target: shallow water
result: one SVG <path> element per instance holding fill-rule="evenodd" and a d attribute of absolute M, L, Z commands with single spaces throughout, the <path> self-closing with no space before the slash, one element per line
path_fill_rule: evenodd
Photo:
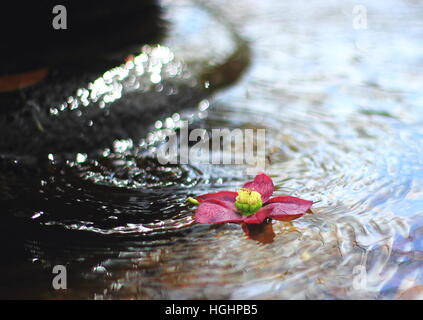
<path fill-rule="evenodd" d="M 140 141 L 121 140 L 97 156 L 75 155 L 75 161 L 62 162 L 53 156 L 37 165 L 7 162 L 8 174 L 2 174 L 5 211 L 0 236 L 2 252 L 0 290 L 1 297 L 184 299 L 200 298 L 259 299 L 346 299 L 355 298 L 388 299 L 421 297 L 423 253 L 423 162 L 421 94 L 423 59 L 421 39 L 423 31 L 423 6 L 413 1 L 367 1 L 368 19 L 367 30 L 353 29 L 353 1 L 270 1 L 214 2 L 215 9 L 208 9 L 190 2 L 164 3 L 174 8 L 167 16 L 174 23 L 166 44 L 178 59 L 193 60 L 218 58 L 233 49 L 224 20 L 231 21 L 242 37 L 249 41 L 251 49 L 251 66 L 240 82 L 199 104 L 198 109 L 181 110 L 150 124 L 152 132 Z M 221 190 L 235 190 L 245 182 L 244 166 L 176 165 L 160 166 L 154 157 L 157 129 L 177 126 L 180 119 L 191 119 L 196 127 L 266 128 L 267 172 L 277 185 L 276 195 L 288 194 L 316 201 L 313 214 L 294 221 L 293 227 L 276 221 L 272 223 L 274 240 L 266 243 L 249 238 L 239 225 L 197 225 L 193 223 L 193 208 L 185 203 L 185 197 Z M 68 291 L 56 291 L 51 288 L 52 268 L 57 263 L 68 267 Z M 204 35 L 216 38 L 211 48 Z M 364 283 L 357 277 L 361 271 L 367 275 Z M 217 10 L 223 22 L 213 17 L 212 10 Z M 20 175 L 15 185 L 7 177 Z"/>

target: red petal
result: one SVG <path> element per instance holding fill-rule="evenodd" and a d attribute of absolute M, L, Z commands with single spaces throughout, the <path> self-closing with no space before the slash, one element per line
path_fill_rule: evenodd
<path fill-rule="evenodd" d="M 299 198 L 288 196 L 278 196 L 280 197 L 275 197 L 269 200 L 260 211 L 262 210 L 267 211 L 268 215 L 272 218 L 279 220 L 286 221 L 290 221 L 298 218 L 305 214 L 311 207 L 313 203 L 312 201 L 304 200 Z"/>
<path fill-rule="evenodd" d="M 227 191 L 223 191 L 221 192 L 204 194 L 199 196 L 198 195 L 196 199 L 200 202 L 211 199 L 216 199 L 226 201 L 235 202 L 238 193 L 237 192 Z"/>
<path fill-rule="evenodd" d="M 259 224 L 263 222 L 265 218 L 269 216 L 269 212 L 261 209 L 260 210 L 255 213 L 255 214 L 244 218 L 243 222 L 249 224 Z"/>
<path fill-rule="evenodd" d="M 274 190 L 274 185 L 271 178 L 265 174 L 264 173 L 260 173 L 253 179 L 255 180 L 247 182 L 244 186 L 244 188 L 248 188 L 253 190 L 261 194 L 262 198 L 262 201 L 265 202 L 269 199 L 272 194 Z"/>
<path fill-rule="evenodd" d="M 243 217 L 235 212 L 236 209 L 233 203 L 219 200 L 215 199 L 210 199 L 201 202 L 197 209 L 195 217 L 195 221 L 201 224 L 220 223 L 231 222 L 240 223 L 243 221 Z"/>

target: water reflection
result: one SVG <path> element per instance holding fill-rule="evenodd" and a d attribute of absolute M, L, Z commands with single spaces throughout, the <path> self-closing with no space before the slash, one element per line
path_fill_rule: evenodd
<path fill-rule="evenodd" d="M 242 228 L 248 238 L 259 242 L 264 244 L 271 243 L 275 237 L 275 232 L 274 234 L 272 223 L 262 223 L 264 224 L 256 225 L 244 224 L 243 223 Z"/>

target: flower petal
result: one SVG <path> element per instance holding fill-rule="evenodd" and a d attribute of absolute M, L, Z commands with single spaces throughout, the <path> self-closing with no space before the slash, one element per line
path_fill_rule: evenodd
<path fill-rule="evenodd" d="M 223 191 L 221 192 L 204 194 L 196 197 L 196 199 L 200 202 L 211 199 L 216 199 L 226 201 L 235 202 L 238 193 L 237 192 L 227 191 Z"/>
<path fill-rule="evenodd" d="M 314 202 L 290 196 L 279 196 L 271 199 L 267 202 L 261 210 L 267 211 L 270 217 L 279 220 L 286 221 L 290 221 L 298 218 L 305 214 L 311 207 Z"/>
<path fill-rule="evenodd" d="M 254 180 L 247 182 L 244 186 L 244 188 L 248 188 L 253 190 L 261 194 L 263 203 L 267 201 L 270 197 L 272 194 L 274 190 L 274 185 L 271 178 L 265 174 L 263 173 L 259 173 L 254 179 Z"/>
<path fill-rule="evenodd" d="M 230 222 L 239 223 L 243 222 L 243 217 L 236 212 L 236 208 L 232 202 L 224 201 L 216 199 L 209 199 L 201 202 L 196 211 L 195 220 L 196 222 L 201 224 L 220 223 Z"/>
<path fill-rule="evenodd" d="M 269 212 L 261 209 L 252 215 L 247 217 L 244 217 L 243 222 L 249 224 L 260 224 L 269 216 Z"/>

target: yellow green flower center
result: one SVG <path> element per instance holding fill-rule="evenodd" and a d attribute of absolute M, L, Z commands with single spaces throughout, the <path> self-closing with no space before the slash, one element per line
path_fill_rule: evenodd
<path fill-rule="evenodd" d="M 259 210 L 262 206 L 262 204 L 261 195 L 257 192 L 250 189 L 245 188 L 241 188 L 239 192 L 238 193 L 235 204 L 240 213 L 245 216 L 249 216 L 252 215 Z"/>

